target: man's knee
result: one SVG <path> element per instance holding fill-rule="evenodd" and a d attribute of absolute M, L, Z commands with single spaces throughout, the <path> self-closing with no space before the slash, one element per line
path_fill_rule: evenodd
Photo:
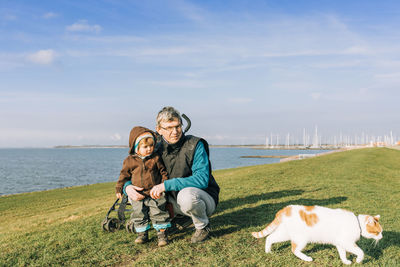
<path fill-rule="evenodd" d="M 177 203 L 182 211 L 182 212 L 186 213 L 189 212 L 194 209 L 198 209 L 201 204 L 200 196 L 197 192 L 196 188 L 193 188 L 189 187 L 183 189 L 178 193 L 177 198 Z M 204 202 L 203 205 L 204 207 Z"/>

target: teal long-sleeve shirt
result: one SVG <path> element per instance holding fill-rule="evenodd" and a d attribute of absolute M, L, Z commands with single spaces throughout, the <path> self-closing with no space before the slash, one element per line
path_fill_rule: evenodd
<path fill-rule="evenodd" d="M 197 145 L 195 151 L 193 162 L 191 169 L 192 171 L 192 175 L 187 177 L 178 178 L 174 178 L 164 181 L 165 191 L 179 191 L 187 187 L 194 187 L 204 189 L 208 187 L 209 179 L 209 159 L 203 143 L 200 141 Z"/>
<path fill-rule="evenodd" d="M 209 158 L 205 149 L 204 144 L 200 141 L 197 145 L 195 151 L 192 167 L 191 166 L 192 171 L 192 175 L 187 177 L 180 177 L 174 178 L 164 181 L 165 191 L 179 191 L 187 187 L 194 187 L 204 189 L 208 187 L 209 179 Z M 126 195 L 125 187 L 131 184 L 131 180 L 125 183 L 123 190 Z"/>

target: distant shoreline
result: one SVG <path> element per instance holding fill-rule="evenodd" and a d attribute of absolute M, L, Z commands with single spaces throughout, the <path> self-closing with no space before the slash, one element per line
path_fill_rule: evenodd
<path fill-rule="evenodd" d="M 300 146 L 283 146 L 285 145 L 277 146 L 267 147 L 264 145 L 259 145 L 254 144 L 250 145 L 209 145 L 209 147 L 214 148 L 250 148 L 255 149 L 276 150 L 329 150 L 336 149 L 336 148 L 328 146 L 326 146 L 315 148 Z M 61 145 L 57 146 L 52 147 L 54 148 L 60 149 L 79 148 L 128 148 L 128 146 L 126 145 Z"/>
<path fill-rule="evenodd" d="M 128 148 L 128 146 L 124 145 L 60 145 L 58 146 L 54 146 L 53 148 L 87 148 Z"/>

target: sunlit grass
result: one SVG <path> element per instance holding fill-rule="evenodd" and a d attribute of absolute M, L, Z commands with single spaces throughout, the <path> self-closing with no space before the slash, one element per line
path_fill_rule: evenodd
<path fill-rule="evenodd" d="M 151 242 L 144 245 L 134 245 L 134 234 L 129 234 L 123 230 L 112 233 L 102 232 L 100 223 L 114 200 L 114 183 L 108 183 L 0 197 L 0 266 L 95 265 L 157 265 L 183 266 L 192 265 L 215 266 L 300 266 L 305 265 L 330 266 L 342 266 L 336 249 L 328 245 L 309 244 L 306 248 L 306 253 L 315 259 L 313 263 L 303 262 L 292 254 L 289 242 L 273 245 L 272 253 L 264 254 L 264 239 L 255 239 L 250 235 L 250 231 L 258 231 L 271 221 L 278 210 L 289 204 L 323 205 L 334 208 L 338 207 L 347 209 L 357 213 L 380 214 L 385 236 L 375 247 L 371 240 L 361 239 L 358 243 L 365 253 L 364 266 L 395 266 L 400 264 L 400 210 L 399 206 L 400 192 L 400 151 L 381 148 L 342 152 L 315 158 L 278 164 L 264 165 L 217 171 L 213 173 L 221 187 L 221 201 L 216 212 L 211 219 L 213 234 L 211 239 L 201 244 L 189 244 L 192 230 L 173 236 L 171 244 L 163 248 L 157 248 L 155 232 L 151 231 Z"/>

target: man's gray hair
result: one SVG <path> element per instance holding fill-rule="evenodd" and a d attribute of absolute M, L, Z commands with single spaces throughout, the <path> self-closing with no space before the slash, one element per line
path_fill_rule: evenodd
<path fill-rule="evenodd" d="M 182 120 L 179 111 L 172 107 L 168 106 L 163 108 L 160 110 L 157 116 L 157 127 L 160 127 L 160 125 L 162 121 L 167 122 L 177 119 L 178 120 L 180 124 L 182 124 Z"/>

